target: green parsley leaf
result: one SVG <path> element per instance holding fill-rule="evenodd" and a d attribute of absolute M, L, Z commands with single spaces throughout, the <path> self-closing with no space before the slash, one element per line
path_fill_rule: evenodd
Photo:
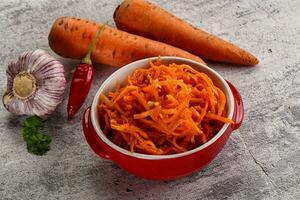
<path fill-rule="evenodd" d="M 43 123 L 42 119 L 36 116 L 26 118 L 23 124 L 22 132 L 24 140 L 27 144 L 27 148 L 29 152 L 34 154 L 37 155 L 42 155 L 46 153 L 46 152 L 50 150 L 50 146 L 51 140 L 50 136 L 45 134 L 40 131 L 43 127 Z"/>

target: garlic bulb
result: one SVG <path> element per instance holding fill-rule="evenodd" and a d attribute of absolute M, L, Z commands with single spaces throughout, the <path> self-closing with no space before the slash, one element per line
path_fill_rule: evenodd
<path fill-rule="evenodd" d="M 3 103 L 6 109 L 13 114 L 22 115 L 32 115 L 43 116 L 51 114 L 56 108 L 58 104 L 62 102 L 63 98 L 63 94 L 66 86 L 66 80 L 64 74 L 64 68 L 62 64 L 43 50 L 36 50 L 23 53 L 16 62 L 13 62 L 8 65 L 7 72 L 7 90 L 3 97 Z"/>

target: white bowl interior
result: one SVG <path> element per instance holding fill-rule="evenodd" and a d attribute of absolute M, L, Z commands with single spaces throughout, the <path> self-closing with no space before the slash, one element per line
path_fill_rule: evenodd
<path fill-rule="evenodd" d="M 127 155 L 145 159 L 165 159 L 178 157 L 187 155 L 193 153 L 202 149 L 206 147 L 214 142 L 222 135 L 229 125 L 230 124 L 224 124 L 220 131 L 210 140 L 206 143 L 196 148 L 186 152 L 176 154 L 168 155 L 150 155 L 137 153 L 133 153 L 116 145 L 107 138 L 103 133 L 100 126 L 98 115 L 97 106 L 99 102 L 99 97 L 101 93 L 106 94 L 110 91 L 114 91 L 115 89 L 116 83 L 118 80 L 121 84 L 125 82 L 128 76 L 132 74 L 137 68 L 145 68 L 149 67 L 149 61 L 153 61 L 159 59 L 156 57 L 152 58 L 149 58 L 133 62 L 121 68 L 112 74 L 101 86 L 95 96 L 93 102 L 91 110 L 91 118 L 93 126 L 101 139 L 107 144 L 118 151 L 122 153 Z M 213 80 L 214 84 L 218 87 L 225 93 L 227 101 L 227 117 L 232 119 L 233 114 L 234 110 L 233 95 L 227 83 L 217 72 L 206 66 L 202 64 L 188 59 L 176 57 L 160 57 L 161 63 L 166 64 L 176 63 L 177 64 L 186 64 L 201 72 L 205 73 Z"/>

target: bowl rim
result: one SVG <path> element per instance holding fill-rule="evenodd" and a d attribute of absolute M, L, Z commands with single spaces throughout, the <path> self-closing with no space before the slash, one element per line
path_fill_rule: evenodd
<path fill-rule="evenodd" d="M 201 63 L 188 59 L 179 57 L 169 56 L 163 56 L 159 57 L 152 57 L 139 60 L 130 63 L 117 70 L 113 73 L 102 83 L 94 97 L 91 108 L 91 121 L 95 131 L 102 141 L 110 147 L 120 153 L 133 157 L 142 159 L 153 160 L 169 159 L 181 157 L 189 155 L 197 152 L 202 150 L 206 148 L 215 142 L 223 135 L 230 125 L 229 123 L 225 123 L 216 135 L 204 144 L 198 147 L 188 151 L 180 153 L 167 155 L 153 155 L 131 152 L 115 144 L 106 137 L 103 133 L 100 127 L 100 123 L 97 120 L 96 114 L 98 116 L 97 107 L 99 101 L 99 97 L 102 92 L 107 86 L 110 81 L 117 75 L 127 71 L 127 69 L 135 66 L 139 64 L 142 66 L 146 62 L 153 61 L 159 59 L 162 61 L 174 61 L 176 64 L 176 61 L 183 63 L 183 62 L 187 64 L 192 64 L 199 67 L 199 69 L 193 67 L 195 69 L 199 71 L 200 68 L 210 71 L 223 85 L 226 90 L 225 93 L 228 97 L 230 101 L 229 104 L 229 111 L 226 116 L 230 119 L 234 118 L 233 117 L 234 109 L 234 99 L 233 94 L 229 86 L 223 77 L 219 73 L 205 65 Z"/>

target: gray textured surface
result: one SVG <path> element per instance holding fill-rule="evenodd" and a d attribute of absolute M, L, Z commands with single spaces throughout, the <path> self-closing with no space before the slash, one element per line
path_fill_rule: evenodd
<path fill-rule="evenodd" d="M 154 0 L 159 4 L 186 20 L 237 44 L 260 56 L 261 64 L 254 68 L 241 68 L 228 65 L 209 64 L 235 84 L 244 98 L 246 113 L 243 126 L 233 134 L 221 154 L 204 170 L 194 175 L 177 181 L 161 182 L 143 180 L 126 173 L 110 162 L 96 157 L 86 143 L 83 136 L 79 116 L 72 122 L 66 122 L 65 101 L 49 121 L 46 128 L 53 138 L 52 148 L 46 156 L 40 157 L 27 154 L 20 132 L 20 120 L 6 112 L 3 106 L 0 107 L 0 199 L 84 199 L 88 200 L 101 199 L 257 199 L 300 199 L 300 52 L 300 0 L 178 0 L 174 1 Z M 8 62 L 14 59 L 23 51 L 40 48 L 50 51 L 47 42 L 47 34 L 54 19 L 62 15 L 75 15 L 113 24 L 112 14 L 119 0 L 96 0 L 32 1 L 2 0 L 0 4 L 0 54 L 1 66 L 0 70 L 1 94 L 5 89 L 5 69 Z M 98 66 L 94 86 L 86 105 L 90 104 L 93 95 L 104 79 L 116 69 L 105 66 Z M 62 60 L 68 73 L 77 61 Z"/>

